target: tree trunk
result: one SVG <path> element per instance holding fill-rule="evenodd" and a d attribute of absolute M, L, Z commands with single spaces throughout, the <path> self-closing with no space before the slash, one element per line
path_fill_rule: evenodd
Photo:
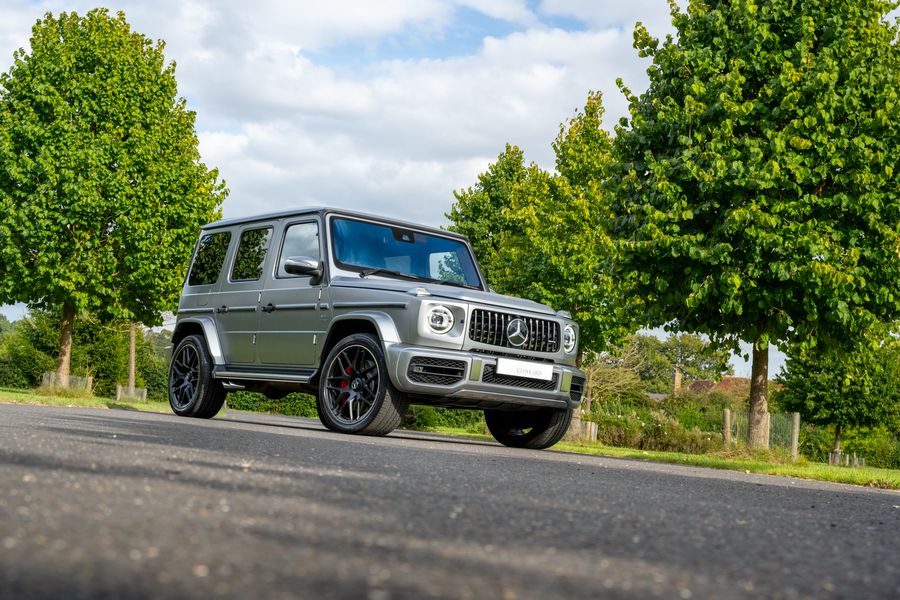
<path fill-rule="evenodd" d="M 75 314 L 75 307 L 71 304 L 67 303 L 63 305 L 63 311 L 62 320 L 60 328 L 60 339 L 59 354 L 56 373 L 56 386 L 63 388 L 69 388 L 69 383 L 73 330 Z"/>
<path fill-rule="evenodd" d="M 769 428 L 767 398 L 768 366 L 768 348 L 764 349 L 760 348 L 759 340 L 755 340 L 753 347 L 751 377 L 749 423 L 749 446 L 754 449 L 769 449 Z"/>
<path fill-rule="evenodd" d="M 840 453 L 841 435 L 841 425 L 842 424 L 838 423 L 835 428 L 835 435 L 834 442 L 833 451 L 836 455 Z"/>
<path fill-rule="evenodd" d="M 130 328 L 129 337 L 129 363 L 128 367 L 127 396 L 131 397 L 135 397 L 135 379 L 136 345 L 136 336 L 137 324 L 132 323 Z"/>
<path fill-rule="evenodd" d="M 682 374 L 680 366 L 675 366 L 674 370 L 673 381 L 673 388 L 674 394 L 679 394 L 681 390 L 682 386 Z"/>

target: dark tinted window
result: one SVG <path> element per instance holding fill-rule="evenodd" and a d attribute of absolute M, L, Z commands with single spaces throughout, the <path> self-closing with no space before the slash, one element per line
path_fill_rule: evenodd
<path fill-rule="evenodd" d="M 201 239 L 188 280 L 190 286 L 215 284 L 217 280 L 225 259 L 231 236 L 231 232 L 220 232 L 218 233 L 204 235 Z"/>
<path fill-rule="evenodd" d="M 340 267 L 351 270 L 364 271 L 371 269 L 388 270 L 409 278 L 460 284 L 479 289 L 481 285 L 474 261 L 466 245 L 459 240 L 429 233 L 381 224 L 342 218 L 334 218 L 331 225 L 335 259 Z"/>
<path fill-rule="evenodd" d="M 268 227 L 243 231 L 231 275 L 231 281 L 244 281 L 257 280 L 262 276 L 264 262 L 272 229 Z"/>
<path fill-rule="evenodd" d="M 315 221 L 290 225 L 286 230 L 279 260 L 278 277 L 296 277 L 284 271 L 284 264 L 288 257 L 306 257 L 316 259 L 320 259 L 318 225 Z"/>

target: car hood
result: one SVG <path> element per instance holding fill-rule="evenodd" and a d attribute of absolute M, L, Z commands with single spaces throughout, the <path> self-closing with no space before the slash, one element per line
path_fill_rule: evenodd
<path fill-rule="evenodd" d="M 488 292 L 432 283 L 390 279 L 377 276 L 371 276 L 366 278 L 352 277 L 335 277 L 330 284 L 337 287 L 358 288 L 371 290 L 376 289 L 385 291 L 416 295 L 416 289 L 422 288 L 428 291 L 432 297 L 499 307 L 511 311 L 516 310 L 555 316 L 556 312 L 550 307 L 530 300 Z"/>

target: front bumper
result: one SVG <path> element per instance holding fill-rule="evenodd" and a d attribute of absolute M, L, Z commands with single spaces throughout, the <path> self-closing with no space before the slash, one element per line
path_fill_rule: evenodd
<path fill-rule="evenodd" d="M 578 369 L 567 365 L 553 364 L 553 378 L 550 382 L 496 374 L 497 357 L 472 351 L 453 351 L 401 344 L 387 344 L 386 349 L 391 381 L 397 389 L 419 399 L 431 400 L 445 405 L 493 408 L 576 408 L 580 405 L 585 379 L 584 373 Z M 424 361 L 447 361 L 455 363 L 463 363 L 460 377 L 423 377 L 412 370 Z M 440 383 L 427 381 L 430 379 L 442 379 Z"/>

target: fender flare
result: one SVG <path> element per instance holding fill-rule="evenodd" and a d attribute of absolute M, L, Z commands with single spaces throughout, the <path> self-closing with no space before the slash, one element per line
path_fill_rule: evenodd
<path fill-rule="evenodd" d="M 184 329 L 186 325 L 199 325 L 202 330 L 210 355 L 213 360 L 214 365 L 225 365 L 223 353 L 214 319 L 210 316 L 193 316 L 185 318 L 179 320 L 173 334 L 173 340 L 179 338 L 179 333 Z"/>
<path fill-rule="evenodd" d="M 325 338 L 330 338 L 332 332 L 339 323 L 352 320 L 361 320 L 366 321 L 374 325 L 385 351 L 389 345 L 400 343 L 401 340 L 394 321 L 391 316 L 386 313 L 378 311 L 359 311 L 341 314 L 332 319 L 327 333 Z"/>

